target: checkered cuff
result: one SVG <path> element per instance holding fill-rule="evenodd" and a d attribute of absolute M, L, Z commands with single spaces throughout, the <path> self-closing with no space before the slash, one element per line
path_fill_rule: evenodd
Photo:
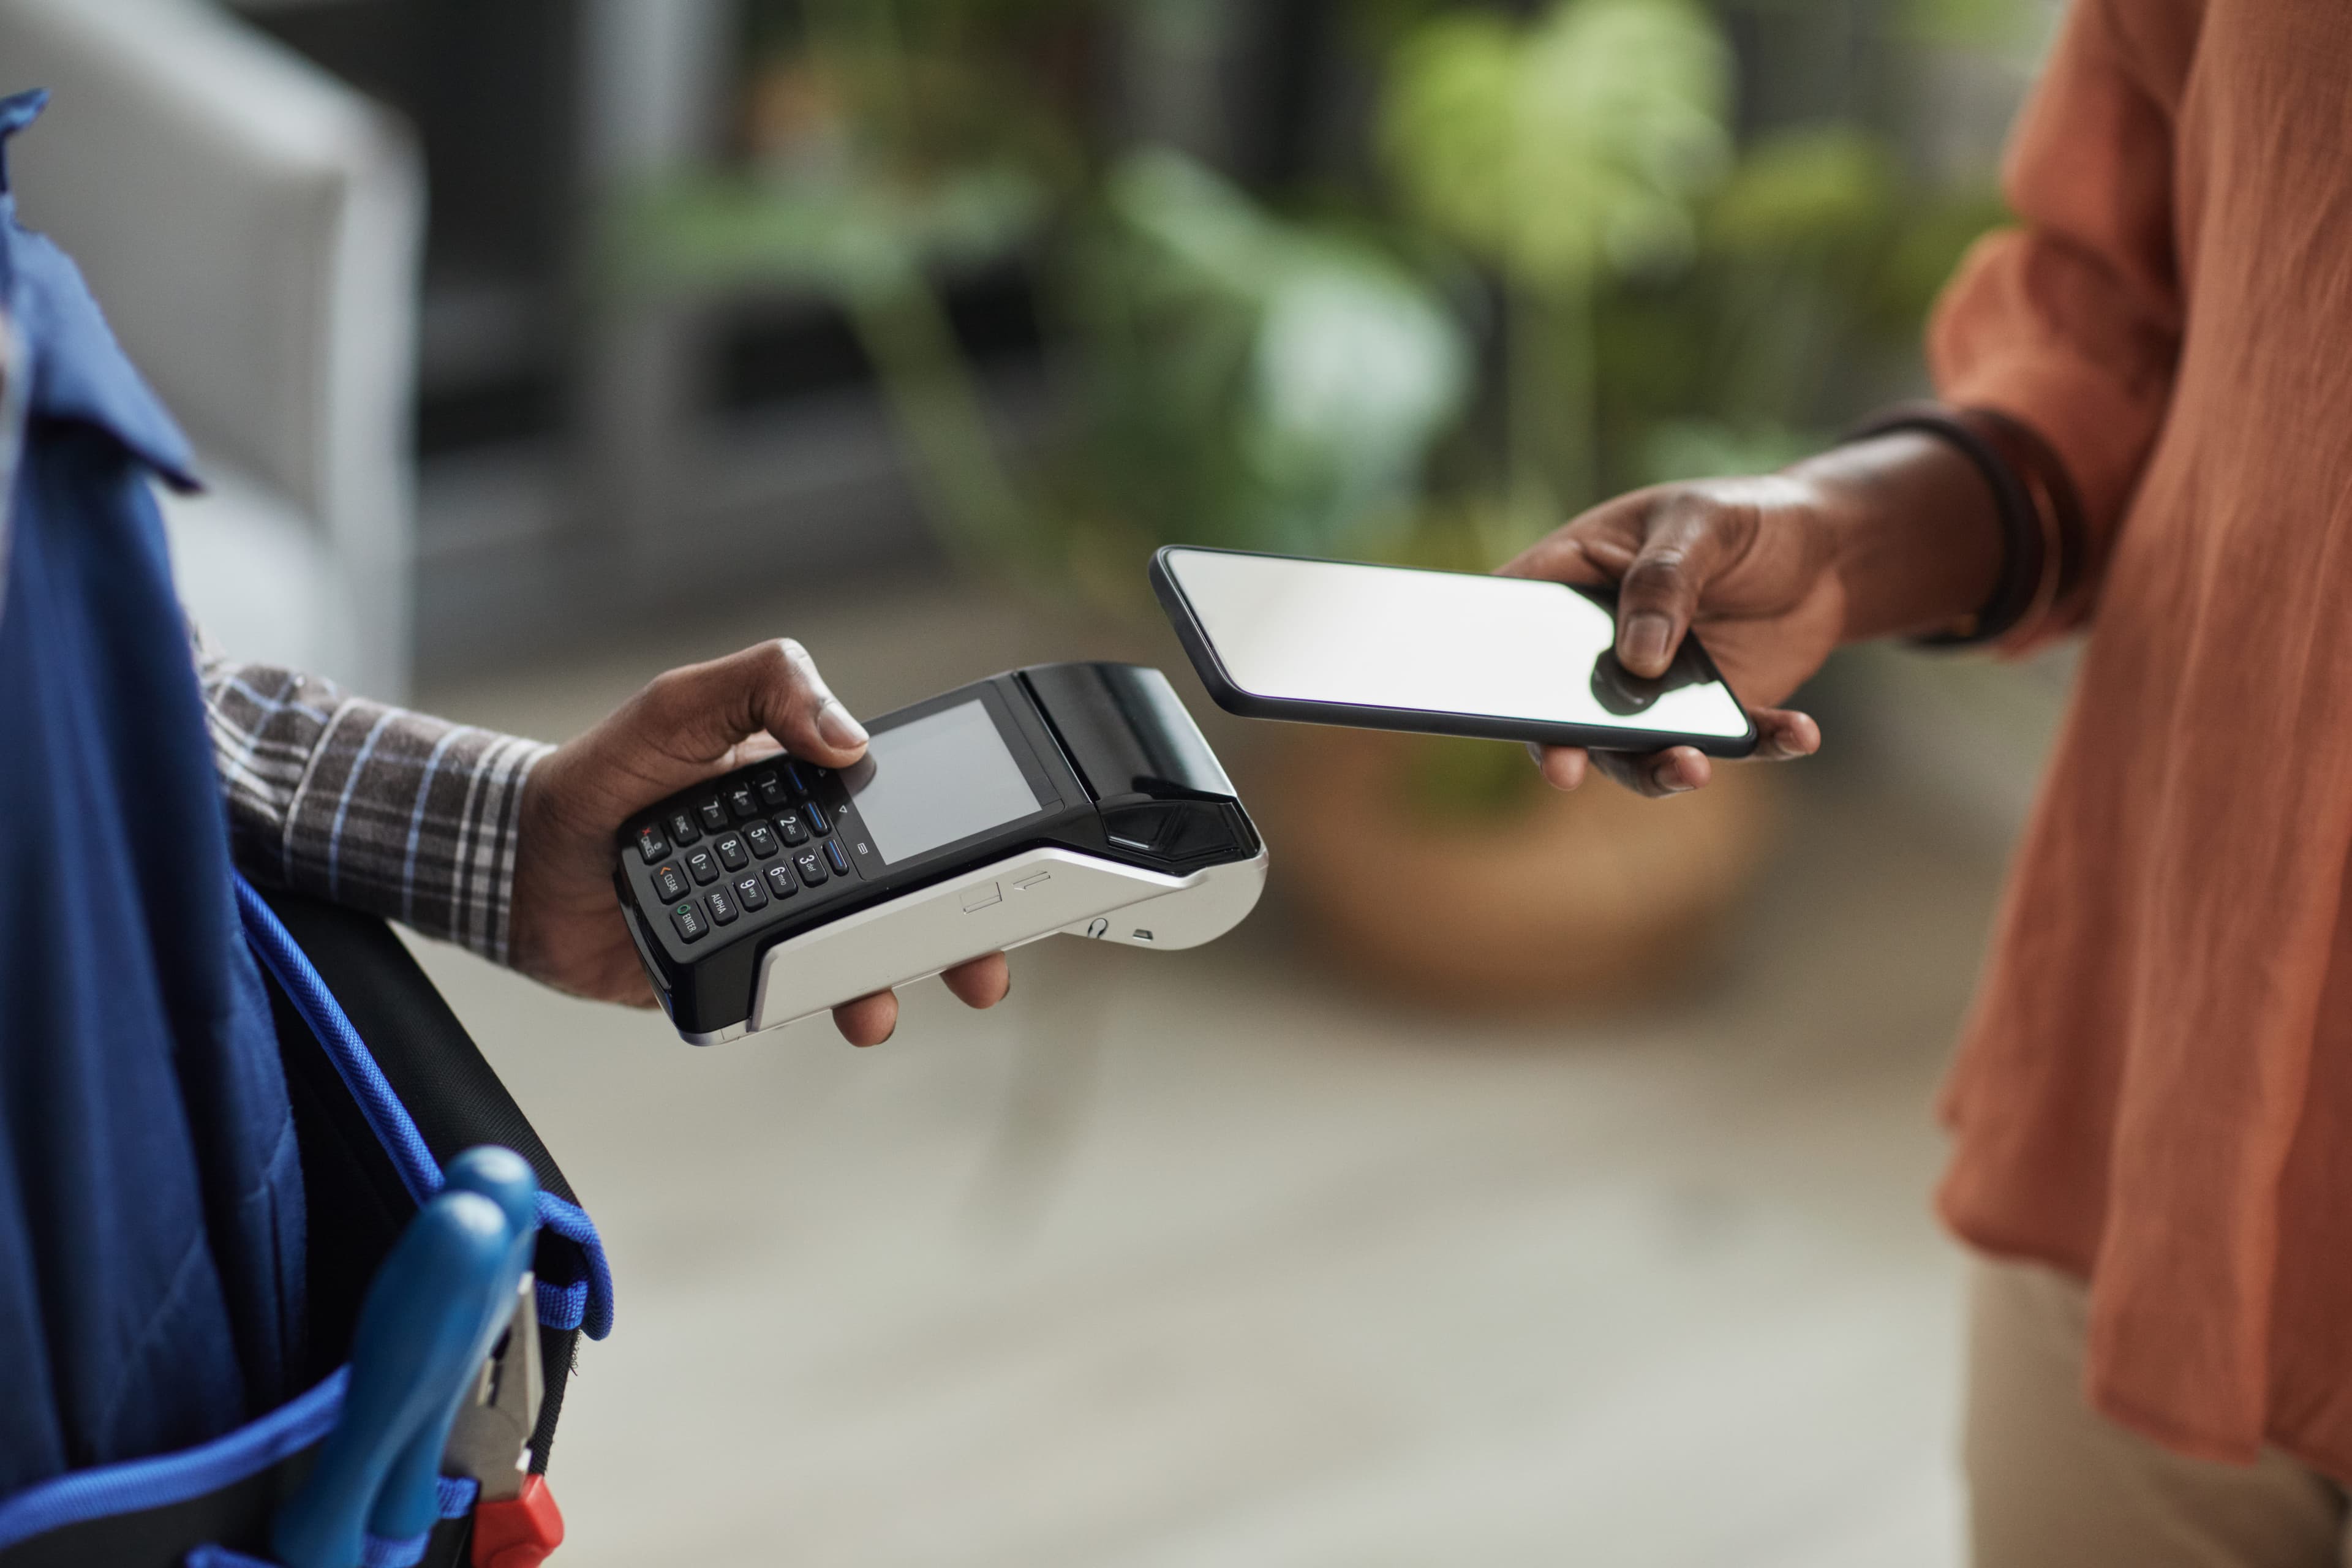
<path fill-rule="evenodd" d="M 506 962 L 520 803 L 530 772 L 551 746 L 346 696 L 330 680 L 275 667 L 228 662 L 198 638 L 199 660 L 215 758 L 229 811 L 234 858 L 248 874 L 395 920 L 501 963 Z"/>

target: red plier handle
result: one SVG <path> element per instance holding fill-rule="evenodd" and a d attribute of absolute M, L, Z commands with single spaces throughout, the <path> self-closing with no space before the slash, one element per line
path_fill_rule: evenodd
<path fill-rule="evenodd" d="M 528 1475 L 518 1496 L 512 1500 L 478 1502 L 475 1512 L 470 1557 L 472 1568 L 536 1568 L 563 1542 L 564 1527 L 560 1510 L 541 1475 Z"/>

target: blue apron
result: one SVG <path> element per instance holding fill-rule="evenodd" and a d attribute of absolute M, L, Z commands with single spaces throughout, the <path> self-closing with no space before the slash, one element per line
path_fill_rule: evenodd
<path fill-rule="evenodd" d="M 150 480 L 192 486 L 187 443 L 123 356 L 72 263 L 47 239 L 18 227 L 0 163 L 0 292 L 16 340 L 8 404 L 17 453 L 0 537 L 0 814 L 8 847 L 0 910 L 0 1498 L 61 1472 L 202 1443 L 285 1401 L 301 1358 L 304 1211 L 295 1135 L 266 992 L 238 929 L 222 793 Z M 46 94 L 0 99 L 0 146 L 37 115 Z"/>

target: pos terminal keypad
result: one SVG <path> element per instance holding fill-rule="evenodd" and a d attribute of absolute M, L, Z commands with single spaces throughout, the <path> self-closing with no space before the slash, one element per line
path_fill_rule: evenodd
<path fill-rule="evenodd" d="M 806 895 L 842 890 L 857 880 L 856 862 L 833 836 L 849 805 L 846 791 L 831 769 L 771 760 L 709 782 L 694 792 L 691 808 L 666 812 L 658 823 L 640 825 L 633 839 L 656 900 L 667 908 L 671 928 L 684 942 L 698 942 L 715 927 L 733 927 L 739 920 L 757 921 L 790 900 L 802 910 Z"/>

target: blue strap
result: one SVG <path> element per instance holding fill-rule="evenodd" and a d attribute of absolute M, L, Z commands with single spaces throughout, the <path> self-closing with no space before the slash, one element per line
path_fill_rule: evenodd
<path fill-rule="evenodd" d="M 0 1500 L 0 1550 L 50 1531 L 97 1519 L 162 1507 L 200 1497 L 242 1480 L 322 1439 L 341 1408 L 349 1369 L 340 1369 L 318 1385 L 265 1416 L 206 1444 L 165 1455 L 71 1472 Z"/>
<path fill-rule="evenodd" d="M 543 1279 L 535 1281 L 536 1309 L 541 1326 L 561 1331 L 581 1327 L 584 1322 L 589 1292 L 588 1280 L 582 1279 L 561 1285 Z"/>
<path fill-rule="evenodd" d="M 279 1564 L 212 1543 L 205 1543 L 191 1549 L 184 1557 L 184 1568 L 279 1568 Z"/>
<path fill-rule="evenodd" d="M 411 1537 L 389 1538 L 371 1534 L 363 1537 L 362 1556 L 359 1568 L 411 1568 L 421 1560 L 430 1541 L 430 1531 Z"/>
<path fill-rule="evenodd" d="M 437 1194 L 443 1184 L 440 1169 L 417 1129 L 356 1031 L 298 944 L 249 882 L 240 874 L 236 882 L 238 903 L 250 945 L 318 1038 L 380 1143 L 389 1155 L 412 1201 L 421 1206 Z"/>
<path fill-rule="evenodd" d="M 588 1279 L 559 1286 L 545 1280 L 537 1281 L 538 1302 L 542 1324 L 557 1329 L 580 1327 L 591 1340 L 602 1340 L 610 1333 L 613 1324 L 614 1290 L 607 1258 L 593 1223 L 582 1207 L 541 1189 L 537 1199 L 540 1222 L 545 1228 L 577 1244 L 587 1265 Z"/>
<path fill-rule="evenodd" d="M 169 1455 L 74 1472 L 10 1497 L 0 1507 L 0 1552 L 34 1537 L 93 1520 L 150 1510 L 188 1500 L 237 1483 L 322 1439 L 341 1413 L 349 1373 L 345 1366 L 289 1405 L 209 1444 Z M 452 1520 L 470 1512 L 478 1498 L 479 1483 L 472 1478 L 442 1476 L 437 1482 L 438 1516 Z M 208 1542 L 188 1552 L 184 1568 L 271 1568 L 275 1565 Z"/>
<path fill-rule="evenodd" d="M 463 1517 L 471 1511 L 479 1494 L 479 1482 L 472 1477 L 455 1477 L 444 1475 L 437 1479 L 438 1516 L 445 1520 Z"/>
<path fill-rule="evenodd" d="M 421 1205 L 439 1192 L 444 1181 L 437 1162 L 363 1041 L 308 958 L 257 890 L 240 874 L 236 891 L 249 943 L 323 1047 L 371 1129 L 390 1157 L 411 1199 Z M 565 1284 L 539 1283 L 537 1298 L 541 1324 L 557 1330 L 579 1328 L 594 1341 L 610 1333 L 614 1318 L 614 1286 L 608 1262 L 593 1224 L 579 1206 L 542 1191 L 537 1202 L 541 1225 L 581 1247 L 589 1274 L 585 1280 Z"/>
<path fill-rule="evenodd" d="M 191 1549 L 183 1559 L 183 1568 L 280 1568 L 276 1563 L 213 1543 L 204 1543 Z M 479 1494 L 479 1482 L 473 1478 L 444 1476 L 437 1478 L 437 1509 L 440 1519 L 452 1520 L 464 1517 L 473 1510 Z M 420 1559 L 430 1533 L 405 1542 L 371 1536 L 363 1539 L 364 1562 L 386 1563 L 387 1568 L 405 1568 Z"/>
<path fill-rule="evenodd" d="M 421 1560 L 432 1538 L 429 1531 L 411 1537 L 397 1539 L 369 1535 L 362 1537 L 361 1568 L 411 1568 Z M 207 1542 L 189 1550 L 184 1560 L 184 1568 L 280 1568 L 276 1563 Z M 471 1507 L 478 1487 L 473 1481 L 443 1478 L 444 1501 L 441 1517 L 447 1519 L 462 1517 Z M 452 1510 L 446 1498 L 451 1489 L 461 1490 L 465 1504 Z"/>

